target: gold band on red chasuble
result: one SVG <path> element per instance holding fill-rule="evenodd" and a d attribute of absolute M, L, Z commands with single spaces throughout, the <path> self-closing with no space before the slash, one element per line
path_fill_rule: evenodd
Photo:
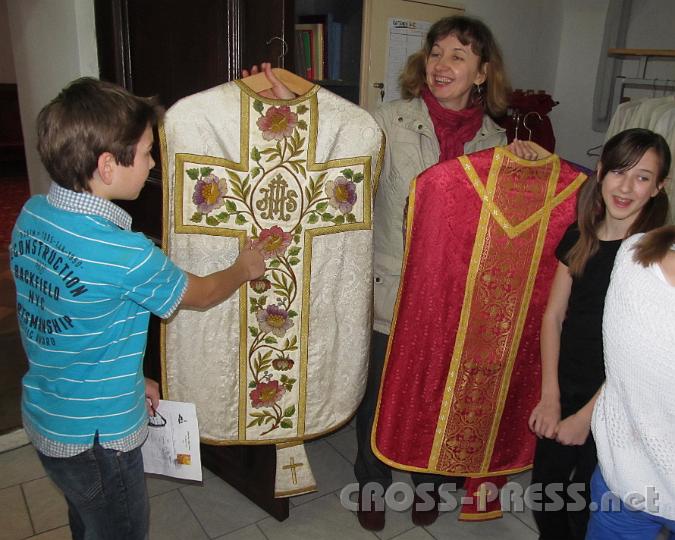
<path fill-rule="evenodd" d="M 429 464 L 429 470 L 468 475 L 490 475 L 489 468 L 509 386 L 510 379 L 529 305 L 552 210 L 576 190 L 586 176 L 582 175 L 556 196 L 556 190 L 560 169 L 560 159 L 554 155 L 539 161 L 521 160 L 502 148 L 497 148 L 485 186 L 467 156 L 458 158 L 472 185 L 483 202 L 466 283 L 462 309 Z M 530 180 L 528 197 L 519 199 L 524 205 L 508 217 L 498 204 L 508 189 Z M 533 184 L 529 175 L 538 176 L 541 182 Z M 486 339 L 491 341 L 491 347 L 480 346 Z M 502 249 L 507 243 L 516 244 L 509 250 Z M 483 294 L 486 287 L 490 287 L 490 295 Z M 514 202 L 509 192 L 509 205 Z"/>

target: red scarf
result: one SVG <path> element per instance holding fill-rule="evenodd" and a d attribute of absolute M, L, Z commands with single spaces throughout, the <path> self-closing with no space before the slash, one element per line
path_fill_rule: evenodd
<path fill-rule="evenodd" d="M 421 95 L 428 109 L 440 147 L 440 162 L 460 156 L 464 154 L 464 144 L 472 140 L 482 125 L 483 111 L 480 107 L 467 108 L 459 111 L 444 108 L 425 85 L 422 89 Z"/>

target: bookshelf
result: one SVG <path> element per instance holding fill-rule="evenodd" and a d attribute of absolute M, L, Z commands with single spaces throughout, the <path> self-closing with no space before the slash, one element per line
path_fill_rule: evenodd
<path fill-rule="evenodd" d="M 312 80 L 333 92 L 359 105 L 363 6 L 363 0 L 295 0 L 295 25 L 293 31 L 293 47 L 292 70 L 302 77 Z"/>

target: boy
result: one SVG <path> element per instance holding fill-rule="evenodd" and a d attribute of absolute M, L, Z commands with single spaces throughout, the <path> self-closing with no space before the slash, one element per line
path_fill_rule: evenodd
<path fill-rule="evenodd" d="M 51 479 L 62 489 L 68 504 L 72 538 L 144 539 L 148 531 L 148 503 L 140 448 L 147 435 L 146 396 L 157 406 L 157 383 L 143 378 L 142 364 L 150 313 L 166 319 L 179 307 L 207 308 L 227 298 L 246 282 L 264 273 L 263 255 L 256 248 L 243 251 L 231 267 L 201 278 L 181 271 L 142 234 L 130 232 L 131 217 L 111 200 L 136 200 L 154 163 L 151 153 L 153 142 L 152 128 L 163 111 L 151 100 L 131 95 L 119 86 L 85 77 L 69 84 L 38 116 L 38 151 L 53 181 L 48 196 L 33 196 L 25 205 L 13 230 L 9 261 L 17 288 L 17 313 L 30 368 L 23 380 L 22 410 L 25 429 Z"/>

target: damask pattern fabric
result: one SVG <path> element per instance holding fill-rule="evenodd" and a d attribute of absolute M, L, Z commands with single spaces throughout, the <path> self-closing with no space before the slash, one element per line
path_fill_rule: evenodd
<path fill-rule="evenodd" d="M 365 386 L 370 329 L 372 286 L 372 203 L 381 161 L 382 133 L 368 113 L 318 86 L 294 100 L 272 100 L 258 96 L 238 80 L 183 99 L 168 110 L 161 133 L 165 184 L 164 244 L 170 256 L 184 269 L 200 276 L 229 266 L 250 240 L 264 250 L 267 269 L 262 277 L 245 285 L 230 299 L 207 312 L 182 311 L 163 328 L 162 350 L 164 393 L 170 399 L 196 402 L 203 441 L 216 444 L 253 444 L 298 441 L 335 429 L 347 421 L 359 403 Z"/>
<path fill-rule="evenodd" d="M 539 326 L 557 262 L 553 252 L 568 225 L 574 220 L 575 193 L 586 177 L 554 155 L 539 161 L 523 161 L 501 146 L 438 164 L 419 175 L 411 184 L 406 246 L 402 279 L 382 382 L 372 442 L 377 456 L 388 464 L 406 470 L 476 478 L 510 474 L 529 468 L 532 462 L 535 440 L 527 425 L 527 419 L 540 394 Z M 464 511 L 464 519 L 477 519 L 478 507 Z M 468 493 L 479 492 L 479 483 L 467 482 Z M 504 480 L 492 479 L 498 487 Z"/>

